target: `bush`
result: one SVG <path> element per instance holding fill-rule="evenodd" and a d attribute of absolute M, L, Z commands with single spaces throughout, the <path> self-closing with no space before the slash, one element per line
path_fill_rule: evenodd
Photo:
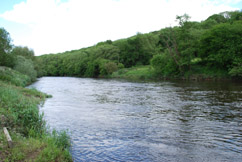
<path fill-rule="evenodd" d="M 178 68 L 174 61 L 165 53 L 158 55 L 156 55 L 152 58 L 151 63 L 152 67 L 155 69 L 155 73 L 160 76 L 166 76 L 164 77 L 168 76 L 173 75 L 178 73 Z"/>
<path fill-rule="evenodd" d="M 17 55 L 21 56 L 26 57 L 24 58 L 33 60 L 34 58 L 34 51 L 28 48 L 29 47 L 24 47 L 19 46 L 15 47 L 14 48 L 11 53 L 13 54 L 11 55 L 19 56 Z"/>
<path fill-rule="evenodd" d="M 35 81 L 37 76 L 37 73 L 35 69 L 34 70 L 34 66 L 32 60 L 24 58 L 23 56 L 17 56 L 16 63 L 14 67 L 14 69 L 24 74 L 28 75 L 31 79 L 31 81 Z"/>
<path fill-rule="evenodd" d="M 121 63 L 118 63 L 118 69 L 122 69 L 126 67 Z"/>
<path fill-rule="evenodd" d="M 0 80 L 13 84 L 17 86 L 21 86 L 23 87 L 29 84 L 31 81 L 30 77 L 19 72 L 11 69 L 7 67 L 4 67 L 0 66 Z"/>
<path fill-rule="evenodd" d="M 99 63 L 98 60 L 94 60 L 96 61 L 89 61 L 87 67 L 87 71 L 86 69 L 85 76 L 88 77 L 98 77 L 100 73 Z"/>
<path fill-rule="evenodd" d="M 108 75 L 109 75 L 118 70 L 118 67 L 116 63 L 112 62 L 107 62 L 106 64 L 105 62 L 104 68 L 107 74 Z"/>
<path fill-rule="evenodd" d="M 232 24 L 227 23 L 225 24 L 221 24 L 217 25 L 210 30 L 207 31 L 202 37 L 200 43 L 201 43 L 200 52 L 200 57 L 205 61 L 206 61 L 207 65 L 211 67 L 215 67 L 219 69 L 223 69 L 227 70 L 231 68 L 231 65 L 235 62 L 237 58 L 242 58 L 242 36 L 241 38 L 242 32 L 242 21 L 239 21 Z"/>

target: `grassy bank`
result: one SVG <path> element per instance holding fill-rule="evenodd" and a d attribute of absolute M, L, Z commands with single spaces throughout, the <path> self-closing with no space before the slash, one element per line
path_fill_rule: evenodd
<path fill-rule="evenodd" d="M 25 86 L 31 83 L 31 80 L 29 76 L 25 75 L 24 75 L 21 73 L 17 71 L 13 70 L 10 68 L 2 66 L 0 66 L 0 80 L 6 83 L 11 84 L 18 86 L 24 87 Z"/>
<path fill-rule="evenodd" d="M 43 115 L 39 113 L 38 105 L 44 102 L 45 99 L 50 96 L 33 89 L 28 89 L 23 87 L 30 83 L 30 80 L 28 76 L 22 74 L 12 70 L 10 68 L 0 67 L 0 123 L 1 127 L 0 134 L 0 159 L 5 162 L 12 161 L 72 161 L 70 154 L 68 150 L 70 146 L 69 138 L 65 132 L 59 132 L 61 133 L 47 131 L 45 122 L 43 119 Z M 12 148 L 8 148 L 6 139 L 3 133 L 3 127 L 7 127 L 14 143 Z"/>
<path fill-rule="evenodd" d="M 124 68 L 119 70 L 115 72 L 111 75 L 111 78 L 119 78 L 124 79 L 137 81 L 142 80 L 154 80 L 155 78 L 155 74 L 153 68 L 149 65 L 145 66 L 137 66 L 129 68 Z"/>
<path fill-rule="evenodd" d="M 166 76 L 160 76 L 151 65 L 147 65 L 145 66 L 137 66 L 129 68 L 124 68 L 117 71 L 113 73 L 110 77 L 112 78 L 116 78 L 125 79 L 133 81 L 150 81 L 150 80 L 154 81 L 161 80 L 227 80 L 234 79 L 229 76 L 228 76 L 226 72 L 222 70 L 204 68 L 197 68 L 193 70 L 187 71 L 182 75 Z"/>

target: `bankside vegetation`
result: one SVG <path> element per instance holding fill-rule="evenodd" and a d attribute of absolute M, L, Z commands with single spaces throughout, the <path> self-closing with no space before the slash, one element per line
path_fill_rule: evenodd
<path fill-rule="evenodd" d="M 242 11 L 232 11 L 212 15 L 202 22 L 195 22 L 189 21 L 190 17 L 186 14 L 176 17 L 178 26 L 164 28 L 160 30 L 145 34 L 138 33 L 130 38 L 113 41 L 109 40 L 102 42 L 90 47 L 57 54 L 49 54 L 35 57 L 33 51 L 27 47 L 17 47 L 13 45 L 9 34 L 4 28 L 0 28 L 0 125 L 8 128 L 14 142 L 14 148 L 7 148 L 6 140 L 1 129 L 0 132 L 0 159 L 4 161 L 72 161 L 68 149 L 70 145 L 68 137 L 65 132 L 60 133 L 48 131 L 45 123 L 43 119 L 43 115 L 39 113 L 38 106 L 48 96 L 35 90 L 23 88 L 37 79 L 35 77 L 48 76 L 67 76 L 90 77 L 105 77 L 141 79 L 180 78 L 190 79 L 193 78 L 204 79 L 211 78 L 242 79 Z"/>
<path fill-rule="evenodd" d="M 0 161 L 6 162 L 19 161 L 38 161 L 42 162 L 57 161 L 72 161 L 69 151 L 70 143 L 69 136 L 64 132 L 59 132 L 48 130 L 42 114 L 39 111 L 38 105 L 40 105 L 49 96 L 34 89 L 23 88 L 37 79 L 37 69 L 38 69 L 34 63 L 35 59 L 33 51 L 25 47 L 12 47 L 10 37 L 6 30 L 0 27 L 0 101 Z M 3 127 L 7 127 L 13 141 L 13 147 L 8 149 L 7 140 L 3 132 Z"/>
<path fill-rule="evenodd" d="M 37 73 L 38 76 L 68 76 L 91 77 L 126 77 L 131 76 L 127 71 L 145 67 L 144 74 L 140 74 L 140 79 L 147 78 L 159 79 L 160 78 L 186 78 L 184 79 L 199 78 L 203 79 L 210 78 L 242 78 L 242 11 L 234 11 L 232 12 L 225 12 L 213 15 L 201 22 L 195 22 L 189 21 L 190 17 L 186 14 L 175 17 L 179 25 L 166 28 L 146 34 L 139 33 L 132 37 L 115 41 L 108 40 L 87 48 L 83 48 L 79 50 L 68 51 L 63 53 L 43 55 L 34 59 L 38 66 Z"/>
<path fill-rule="evenodd" d="M 64 132 L 58 132 L 48 130 L 45 122 L 43 119 L 43 114 L 39 113 L 38 105 L 42 103 L 49 96 L 38 91 L 34 89 L 28 89 L 23 87 L 32 81 L 30 77 L 19 72 L 6 67 L 1 66 L 0 69 L 0 123 L 1 127 L 0 134 L 0 159 L 5 162 L 12 161 L 55 161 L 72 161 L 69 151 L 70 143 L 68 135 Z M 8 148 L 6 137 L 4 135 L 2 127 L 7 127 L 14 143 L 12 148 Z"/>

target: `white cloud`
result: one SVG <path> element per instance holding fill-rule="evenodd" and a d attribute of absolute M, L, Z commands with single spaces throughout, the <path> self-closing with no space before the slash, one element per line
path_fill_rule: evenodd
<path fill-rule="evenodd" d="M 31 29 L 31 35 L 24 37 L 16 37 L 13 35 L 10 36 L 14 39 L 14 44 L 19 45 L 26 45 L 34 49 L 37 55 L 48 53 L 62 52 L 68 50 L 78 49 L 82 47 L 93 45 L 100 41 L 104 41 L 108 39 L 114 40 L 131 36 L 139 32 L 144 33 L 160 29 L 167 26 L 174 25 L 175 16 L 186 13 L 192 16 L 192 20 L 200 21 L 205 19 L 212 14 L 234 9 L 225 4 L 217 4 L 208 0 L 140 0 L 85 0 L 70 0 L 64 3 L 59 0 L 28 0 L 25 2 L 15 5 L 13 10 L 4 13 L 0 15 L 3 18 L 7 20 L 25 24 Z"/>
<path fill-rule="evenodd" d="M 213 0 L 214 3 L 219 4 L 229 5 L 230 4 L 236 4 L 242 1 L 242 0 Z"/>

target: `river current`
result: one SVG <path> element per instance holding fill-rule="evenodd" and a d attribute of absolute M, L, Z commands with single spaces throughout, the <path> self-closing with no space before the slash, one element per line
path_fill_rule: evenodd
<path fill-rule="evenodd" d="M 44 117 L 50 127 L 59 130 L 68 130 L 72 143 L 71 152 L 75 162 L 84 161 L 110 161 L 125 162 L 130 161 L 161 162 L 221 162 L 226 161 L 237 162 L 242 161 L 242 83 L 228 82 L 187 82 L 183 81 L 175 82 L 166 81 L 158 82 L 131 82 L 120 80 L 94 79 L 67 77 L 43 77 L 30 86 L 53 96 L 52 98 L 48 99 L 40 109 L 44 113 Z"/>

